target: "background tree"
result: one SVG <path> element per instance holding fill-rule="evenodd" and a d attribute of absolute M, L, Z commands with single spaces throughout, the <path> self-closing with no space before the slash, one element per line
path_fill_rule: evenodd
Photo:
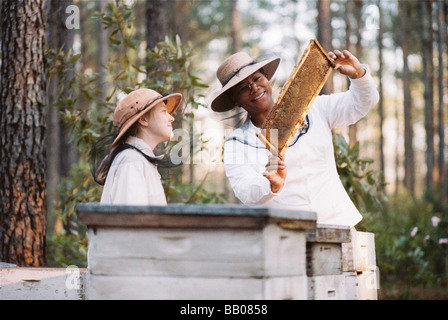
<path fill-rule="evenodd" d="M 63 88 L 63 96 L 70 96 L 68 83 L 73 75 L 71 71 L 62 76 L 56 75 L 49 81 L 48 91 L 47 128 L 48 133 L 46 142 L 47 152 L 47 209 L 49 221 L 53 222 L 54 216 L 55 204 L 59 200 L 57 190 L 61 177 L 67 176 L 73 161 L 70 160 L 70 152 L 66 151 L 70 149 L 69 142 L 68 131 L 64 126 L 59 113 L 61 109 L 58 104 L 59 90 Z M 46 44 L 51 50 L 67 53 L 72 50 L 74 36 L 74 32 L 66 27 L 65 23 L 68 16 L 65 11 L 68 6 L 73 4 L 72 0 L 51 0 L 46 2 L 47 12 Z M 61 221 L 57 221 L 55 227 L 57 232 L 62 226 Z M 65 84 L 60 86 L 61 82 Z"/>
<path fill-rule="evenodd" d="M 317 38 L 324 50 L 329 51 L 333 49 L 332 44 L 332 38 L 331 15 L 331 6 L 330 8 L 331 0 L 318 0 L 317 3 L 318 12 L 317 25 Z M 328 94 L 333 92 L 333 79 L 331 75 L 321 91 L 322 94 Z"/>
<path fill-rule="evenodd" d="M 445 105 L 444 100 L 446 81 L 445 76 L 444 57 L 446 50 L 445 39 L 446 41 L 446 27 L 444 11 L 444 0 L 437 0 L 437 25 L 438 33 L 437 31 L 438 61 L 438 134 L 439 138 L 438 159 L 437 167 L 438 169 L 438 180 L 440 187 L 440 194 L 444 203 L 448 204 L 448 182 L 446 178 L 445 153 Z"/>
<path fill-rule="evenodd" d="M 378 109 L 380 121 L 379 122 L 379 137 L 380 163 L 380 172 L 384 175 L 385 171 L 384 154 L 384 134 L 383 130 L 384 124 L 384 101 L 383 78 L 383 70 L 384 66 L 383 51 L 383 35 L 384 31 L 383 22 L 383 12 L 381 6 L 381 0 L 378 0 L 377 4 L 379 16 L 378 17 L 378 33 L 377 37 L 378 47 L 378 59 L 379 65 L 378 70 L 379 86 L 378 84 L 379 98 Z"/>
<path fill-rule="evenodd" d="M 108 87 L 106 73 L 107 75 L 108 50 L 108 45 L 107 41 L 108 35 L 107 30 L 104 29 L 101 21 L 97 21 L 98 39 L 97 64 L 98 79 L 98 83 L 101 99 L 105 103 L 107 99 L 108 93 Z M 105 12 L 107 6 L 108 0 L 97 0 L 96 3 L 97 5 L 96 10 L 101 13 L 101 12 Z M 147 2 L 152 2 L 151 0 Z"/>
<path fill-rule="evenodd" d="M 400 33 L 400 43 L 402 51 L 403 63 L 402 79 L 403 83 L 404 107 L 404 137 L 405 135 L 404 144 L 405 144 L 404 159 L 405 174 L 404 179 L 404 186 L 409 190 L 411 194 L 415 195 L 415 169 L 413 143 L 414 134 L 413 131 L 413 123 L 412 104 L 410 83 L 411 79 L 408 64 L 408 58 L 410 51 L 409 37 L 410 31 L 410 26 L 408 21 L 410 14 L 410 3 L 407 1 L 399 1 L 399 19 L 400 23 L 399 27 Z"/>
<path fill-rule="evenodd" d="M 0 130 L 2 137 L 0 141 L 0 182 L 0 260 L 24 266 L 42 266 L 45 262 L 46 245 L 45 241 L 46 221 L 46 210 L 45 206 L 46 194 L 45 172 L 46 164 L 45 136 L 46 132 L 45 114 L 46 100 L 46 69 L 44 61 L 45 27 L 45 9 L 43 0 L 2 0 L 1 5 L 1 27 L 2 31 L 1 52 L 0 119 Z"/>
<path fill-rule="evenodd" d="M 434 91 L 433 50 L 432 7 L 432 0 L 420 1 L 421 24 L 422 40 L 423 76 L 424 89 L 425 113 L 426 150 L 426 165 L 427 169 L 426 176 L 426 192 L 432 193 L 434 186 L 433 173 L 434 175 L 434 162 L 435 158 L 434 153 Z"/>
<path fill-rule="evenodd" d="M 355 33 L 356 37 L 356 41 L 354 47 L 354 55 L 361 61 L 363 61 L 362 43 L 362 39 L 363 23 L 364 22 L 363 17 L 363 0 L 354 0 L 353 7 L 353 14 L 355 18 L 356 24 L 356 28 L 354 28 Z M 349 142 L 352 147 L 357 140 L 357 123 L 349 126 Z M 350 3 L 353 0 L 349 0 Z"/>
<path fill-rule="evenodd" d="M 232 53 L 235 53 L 241 51 L 241 18 L 240 13 L 237 6 L 238 4 L 238 0 L 232 0 L 231 13 L 232 18 L 231 21 L 231 29 L 232 49 Z"/>

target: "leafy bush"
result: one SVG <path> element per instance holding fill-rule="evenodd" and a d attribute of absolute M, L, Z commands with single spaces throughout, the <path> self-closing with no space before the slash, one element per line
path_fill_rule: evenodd
<path fill-rule="evenodd" d="M 61 180 L 59 191 L 60 200 L 56 214 L 67 226 L 67 234 L 53 235 L 48 236 L 48 264 L 54 266 L 79 263 L 86 239 L 85 232 L 77 223 L 75 205 L 80 202 L 99 202 L 101 194 L 101 187 L 96 184 L 90 172 L 89 163 L 89 152 L 94 143 L 101 137 L 113 132 L 112 114 L 120 93 L 128 93 L 139 87 L 151 88 L 162 94 L 175 91 L 183 93 L 189 113 L 176 112 L 174 116 L 178 122 L 193 120 L 192 110 L 196 109 L 201 105 L 196 101 L 201 95 L 197 93 L 197 89 L 208 88 L 191 69 L 191 62 L 194 56 L 191 44 L 183 44 L 178 36 L 174 41 L 167 39 L 148 51 L 146 62 L 139 65 L 135 64 L 132 58 L 137 56 L 137 43 L 133 37 L 133 8 L 122 1 L 108 4 L 106 12 L 98 13 L 95 17 L 101 20 L 105 28 L 112 31 L 109 38 L 110 58 L 106 67 L 108 78 L 112 79 L 106 101 L 102 101 L 98 89 L 99 74 L 94 74 L 86 79 L 76 71 L 75 65 L 81 55 L 73 55 L 71 50 L 66 55 L 63 50 L 48 49 L 46 55 L 50 68 L 50 75 L 58 74 L 68 78 L 70 72 L 74 77 L 68 81 L 61 82 L 59 89 L 59 99 L 55 105 L 64 108 L 59 114 L 71 130 L 73 142 L 79 151 L 79 161 L 73 166 L 69 177 Z M 180 173 L 172 172 L 176 179 L 162 179 L 169 203 L 172 197 L 181 194 L 180 201 L 201 203 L 220 202 L 220 196 L 208 191 L 200 184 L 185 183 L 178 179 Z M 72 90 L 72 97 L 63 94 L 65 82 Z M 87 105 L 80 105 L 79 101 L 82 97 Z M 70 245 L 73 250 L 66 250 Z"/>
<path fill-rule="evenodd" d="M 352 200 L 364 216 L 363 220 L 356 226 L 357 230 L 375 233 L 376 257 L 380 271 L 381 287 L 392 287 L 401 284 L 401 290 L 394 298 L 416 298 L 410 295 L 410 288 L 418 286 L 446 287 L 448 272 L 448 207 L 443 205 L 441 201 L 426 194 L 419 199 L 413 199 L 410 194 L 405 191 L 400 194 L 387 197 L 383 191 L 385 184 L 383 177 L 369 167 L 374 161 L 367 158 L 359 158 L 359 143 L 349 146 L 342 135 L 334 134 L 335 154 L 338 172 L 346 190 Z"/>
<path fill-rule="evenodd" d="M 382 210 L 387 199 L 383 189 L 385 185 L 384 177 L 368 167 L 374 160 L 367 158 L 360 158 L 360 145 L 358 141 L 350 148 L 343 135 L 334 133 L 333 138 L 337 168 L 338 173 L 346 191 L 355 205 L 362 213 L 367 214 L 370 212 Z"/>
<path fill-rule="evenodd" d="M 81 268 L 87 267 L 87 238 L 83 235 L 66 235 L 64 231 L 60 234 L 52 234 L 47 237 L 47 265 L 53 267 L 67 267 L 71 265 L 75 265 Z"/>

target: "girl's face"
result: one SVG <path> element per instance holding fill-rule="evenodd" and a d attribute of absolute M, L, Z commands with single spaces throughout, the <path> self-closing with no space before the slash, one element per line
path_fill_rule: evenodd
<path fill-rule="evenodd" d="M 246 110 L 251 116 L 255 116 L 257 114 L 268 112 L 273 103 L 272 94 L 272 89 L 268 79 L 259 71 L 255 72 L 233 88 L 231 92 L 237 104 Z"/>
<path fill-rule="evenodd" d="M 160 142 L 168 140 L 173 136 L 173 131 L 172 122 L 174 121 L 174 117 L 169 114 L 166 106 L 165 102 L 161 102 L 154 106 L 153 108 L 148 114 L 147 119 L 148 123 L 147 130 L 148 128 L 148 133 Z"/>

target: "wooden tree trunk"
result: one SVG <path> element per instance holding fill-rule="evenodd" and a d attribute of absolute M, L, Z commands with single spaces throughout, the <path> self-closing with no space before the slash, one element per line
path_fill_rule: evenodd
<path fill-rule="evenodd" d="M 1 27 L 2 31 L 1 52 L 0 119 L 0 177 L 0 260 L 26 266 L 41 266 L 45 264 L 45 220 L 46 212 L 45 201 L 46 197 L 45 168 L 46 164 L 45 145 L 46 124 L 45 120 L 46 94 L 46 76 L 44 60 L 45 28 L 45 12 L 43 0 L 3 0 L 1 6 Z"/>
<path fill-rule="evenodd" d="M 432 47 L 433 41 L 432 18 L 432 1 L 420 1 L 420 7 L 422 26 L 422 40 L 423 62 L 423 79 L 425 88 L 424 92 L 425 106 L 425 120 L 426 142 L 426 163 L 427 167 L 426 180 L 426 191 L 430 194 L 433 190 L 433 185 L 434 155 L 434 120 L 433 77 L 433 51 Z"/>
<path fill-rule="evenodd" d="M 99 88 L 102 102 L 106 102 L 108 94 L 107 72 L 108 56 L 108 52 L 107 31 L 100 20 L 98 23 L 98 40 L 97 67 L 97 71 L 99 74 L 98 80 L 99 84 Z M 107 5 L 107 0 L 97 0 L 97 10 L 100 12 L 105 12 Z"/>
<path fill-rule="evenodd" d="M 232 24 L 231 27 L 232 51 L 232 53 L 235 53 L 241 51 L 241 40 L 240 36 L 241 30 L 241 20 L 240 13 L 237 7 L 238 0 L 232 0 L 231 13 L 232 18 L 231 21 Z"/>
<path fill-rule="evenodd" d="M 395 188 L 394 192 L 397 196 L 400 189 L 400 179 L 399 175 L 400 159 L 399 160 L 400 154 L 398 150 L 398 144 L 396 144 L 395 153 L 394 163 L 395 179 Z M 399 137 L 400 135 L 400 122 L 399 111 L 400 105 L 399 107 L 397 103 L 395 106 L 394 114 L 396 121 L 396 136 Z M 397 87 L 399 87 L 399 82 L 397 78 Z"/>
<path fill-rule="evenodd" d="M 146 1 L 146 46 L 147 50 L 152 50 L 159 42 L 163 41 L 168 34 L 168 24 L 169 20 L 168 11 L 169 13 L 168 6 L 169 5 L 168 0 L 155 0 L 151 1 Z M 146 68 L 148 74 L 149 73 L 159 68 L 156 64 L 155 66 Z M 153 79 L 162 81 L 161 77 L 157 77 Z"/>
<path fill-rule="evenodd" d="M 60 118 L 60 126 L 61 130 L 60 135 L 59 155 L 60 159 L 60 173 L 61 177 L 65 177 L 69 176 L 72 166 L 79 159 L 79 154 L 75 144 L 70 141 L 70 129 L 65 125 L 64 121 Z M 65 22 L 68 15 L 65 12 L 67 6 L 73 4 L 73 0 L 62 0 L 60 5 L 62 9 L 60 13 L 60 22 L 59 30 L 61 30 L 60 39 L 60 46 L 64 45 L 65 50 L 66 53 L 72 48 L 74 39 L 75 29 L 66 29 Z M 68 97 L 72 95 L 71 91 L 68 87 L 70 81 L 74 75 L 72 70 L 65 73 L 63 97 Z M 80 100 L 81 106 L 87 108 L 87 104 L 81 95 Z M 81 10 L 84 1 L 76 2 L 76 4 Z M 80 24 L 81 31 L 85 29 L 84 25 Z M 83 15 L 81 14 L 81 20 Z M 83 23 L 82 19 L 80 23 Z M 84 60 L 84 57 L 80 58 Z"/>
<path fill-rule="evenodd" d="M 151 49 L 155 47 L 157 43 L 163 41 L 165 37 L 168 33 L 168 0 L 152 0 L 150 1 L 146 1 L 146 34 L 147 48 Z"/>
<path fill-rule="evenodd" d="M 362 61 L 362 49 L 361 36 L 363 24 L 362 14 L 362 10 L 363 4 L 361 0 L 354 0 L 354 8 L 353 13 L 356 18 L 356 24 L 357 26 L 355 30 L 356 37 L 357 41 L 355 45 L 355 50 L 354 54 L 358 59 Z M 357 123 L 349 126 L 349 143 L 351 147 L 356 143 L 357 139 Z"/>
<path fill-rule="evenodd" d="M 332 38 L 331 17 L 330 0 L 318 0 L 317 4 L 318 8 L 318 40 L 324 49 L 324 50 L 328 51 L 332 50 Z M 323 94 L 328 94 L 333 93 L 333 80 L 332 76 L 330 76 L 323 88 L 321 92 Z"/>
<path fill-rule="evenodd" d="M 409 3 L 406 1 L 399 2 L 400 29 L 400 38 L 403 55 L 403 76 L 404 110 L 404 125 L 405 147 L 405 158 L 404 162 L 405 170 L 404 185 L 413 196 L 415 192 L 415 173 L 414 162 L 413 139 L 413 129 L 412 104 L 410 86 L 410 77 L 408 65 L 409 48 L 409 44 L 407 39 L 408 29 Z"/>
<path fill-rule="evenodd" d="M 448 164 L 445 164 L 445 175 L 443 179 L 444 183 L 445 181 L 444 188 L 445 188 L 443 192 L 444 192 L 445 201 L 448 205 Z M 448 23 L 448 0 L 444 0 L 443 7 L 443 12 L 445 19 L 447 25 Z M 445 48 L 448 48 L 448 32 L 446 32 L 445 35 Z M 448 256 L 447 254 L 446 265 L 446 273 L 448 276 Z M 448 114 L 448 102 L 445 106 L 445 110 Z M 447 74 L 448 72 L 448 63 L 447 65 Z"/>
<path fill-rule="evenodd" d="M 384 176 L 385 171 L 384 154 L 384 137 L 383 133 L 384 115 L 384 108 L 383 85 L 383 41 L 383 17 L 381 5 L 381 0 L 378 0 L 377 4 L 379 12 L 379 22 L 378 39 L 379 65 L 378 74 L 379 82 L 379 86 L 378 90 L 380 99 L 379 100 L 379 113 L 380 123 L 379 127 L 380 133 L 380 169 Z"/>
<path fill-rule="evenodd" d="M 61 229 L 62 224 L 61 220 L 53 221 L 54 204 L 58 199 L 58 188 L 60 177 L 64 175 L 61 168 L 68 154 L 66 146 L 70 146 L 67 135 L 68 129 L 64 127 L 59 112 L 60 108 L 53 105 L 58 102 L 58 88 L 62 80 L 65 82 L 63 96 L 69 96 L 68 84 L 72 75 L 67 73 L 64 78 L 55 73 L 49 81 L 48 92 L 47 124 L 47 128 L 49 133 L 46 138 L 47 158 L 47 209 L 49 220 L 49 225 L 54 225 L 56 233 Z M 67 28 L 65 23 L 67 16 L 65 12 L 66 8 L 74 2 L 71 0 L 46 0 L 47 12 L 47 31 L 46 29 L 47 44 L 51 49 L 58 50 L 62 47 L 66 55 L 73 46 L 74 31 Z"/>
<path fill-rule="evenodd" d="M 48 92 L 48 104 L 46 120 L 48 130 L 51 134 L 47 135 L 46 139 L 47 157 L 47 212 L 49 213 L 49 217 L 48 221 L 50 225 L 54 225 L 53 216 L 51 213 L 54 211 L 54 203 L 58 200 L 57 191 L 57 187 L 59 183 L 60 169 L 59 144 L 60 146 L 60 119 L 57 107 L 52 105 L 57 102 L 59 80 L 59 76 L 55 73 L 49 81 Z M 57 50 L 60 48 L 60 43 L 58 33 L 59 28 L 58 23 L 60 19 L 58 14 L 61 8 L 56 1 L 46 1 L 47 11 L 47 32 L 46 36 L 47 40 L 47 45 L 51 48 Z"/>
<path fill-rule="evenodd" d="M 443 7 L 444 7 L 443 0 L 438 0 L 437 5 L 438 38 L 438 115 L 438 133 L 439 139 L 438 162 L 438 179 L 441 186 L 441 196 L 442 200 L 445 204 L 448 203 L 448 182 L 445 178 L 446 174 L 445 169 L 445 158 L 444 154 L 445 150 L 445 114 L 444 110 L 445 106 L 444 101 L 444 96 L 446 83 L 444 75 L 444 55 L 446 50 L 445 41 L 446 34 L 445 30 L 446 26 L 445 21 L 445 17 Z"/>

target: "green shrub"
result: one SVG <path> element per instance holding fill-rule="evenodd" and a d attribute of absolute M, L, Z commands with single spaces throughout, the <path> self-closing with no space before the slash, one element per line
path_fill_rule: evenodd
<path fill-rule="evenodd" d="M 175 91 L 183 93 L 189 112 L 174 114 L 176 121 L 191 121 L 194 117 L 192 111 L 201 105 L 196 101 L 201 95 L 196 91 L 207 87 L 193 71 L 191 65 L 194 54 L 191 44 L 183 44 L 178 36 L 174 41 L 167 39 L 152 49 L 147 51 L 147 60 L 139 65 L 135 64 L 133 57 L 137 57 L 137 43 L 132 32 L 134 19 L 133 8 L 126 5 L 122 0 L 114 3 L 109 3 L 106 12 L 98 13 L 95 17 L 101 20 L 105 28 L 112 31 L 109 38 L 110 58 L 106 67 L 108 79 L 112 79 L 106 101 L 102 101 L 98 89 L 98 73 L 86 79 L 76 71 L 75 65 L 81 55 L 73 55 L 71 50 L 66 55 L 63 50 L 48 49 L 46 55 L 51 75 L 58 74 L 65 78 L 71 73 L 74 77 L 67 82 L 73 96 L 63 95 L 65 81 L 59 86 L 59 99 L 54 106 L 62 108 L 60 114 L 65 123 L 71 130 L 71 137 L 79 152 L 79 160 L 71 169 L 70 176 L 61 180 L 59 188 L 60 201 L 57 212 L 52 213 L 65 223 L 67 234 L 49 235 L 47 239 L 48 250 L 48 264 L 52 266 L 63 266 L 69 264 L 77 264 L 84 265 L 82 252 L 87 241 L 85 231 L 77 222 L 75 207 L 79 202 L 99 202 L 102 189 L 94 180 L 90 172 L 89 163 L 89 152 L 94 143 L 101 137 L 113 132 L 112 114 L 120 92 L 128 93 L 139 87 L 151 88 L 162 94 Z M 181 194 L 180 201 L 200 203 L 219 202 L 221 196 L 206 190 L 201 183 L 191 182 L 186 183 L 178 179 L 162 179 L 169 203 L 172 197 Z M 85 106 L 79 103 L 81 98 L 86 102 Z M 173 168 L 172 176 L 179 177 Z M 194 141 L 202 145 L 200 137 Z M 146 68 L 151 71 L 147 73 Z"/>

